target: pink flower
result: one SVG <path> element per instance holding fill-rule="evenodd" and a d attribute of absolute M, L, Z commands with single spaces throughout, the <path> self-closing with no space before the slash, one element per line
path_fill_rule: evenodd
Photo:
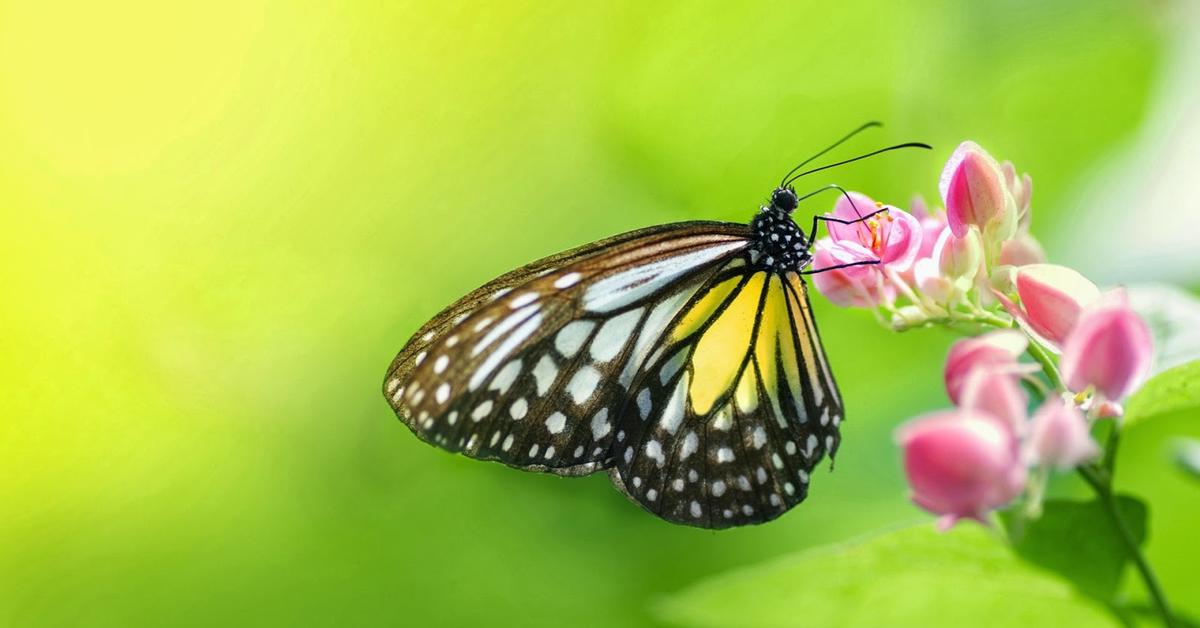
<path fill-rule="evenodd" d="M 1098 297 L 1100 291 L 1094 284 L 1072 269 L 1052 264 L 1033 264 L 1016 269 L 1014 284 L 1020 300 L 1019 308 L 1006 298 L 1001 299 L 1007 309 L 1023 326 L 1054 347 L 1059 347 L 1074 327 L 1082 311 Z"/>
<path fill-rule="evenodd" d="M 1094 459 L 1100 454 L 1100 449 L 1090 436 L 1087 420 L 1075 406 L 1057 395 L 1046 400 L 1034 414 L 1025 446 L 1026 459 L 1031 464 L 1067 470 Z"/>
<path fill-rule="evenodd" d="M 1021 367 L 980 366 L 970 372 L 963 387 L 961 403 L 962 408 L 979 412 L 997 420 L 1008 429 L 1019 436 L 1025 432 L 1027 415 L 1028 396 L 1020 386 L 1018 377 Z"/>
<path fill-rule="evenodd" d="M 914 503 L 927 511 L 941 515 L 938 528 L 946 530 L 963 517 L 983 521 L 987 512 L 1011 502 L 1021 492 L 1026 479 L 1026 471 L 1019 458 L 1017 441 L 1011 432 L 995 420 L 976 412 L 962 409 L 930 414 L 906 423 L 897 432 L 897 438 L 903 450 L 904 464 Z"/>
<path fill-rule="evenodd" d="M 875 265 L 859 265 L 815 274 L 812 278 L 814 285 L 824 296 L 837 305 L 845 307 L 876 307 L 895 299 L 895 288 L 888 282 L 884 282 L 880 269 Z M 819 269 L 855 262 L 876 260 L 875 254 L 855 242 L 834 243 L 826 237 L 817 242 L 812 268 Z"/>
<path fill-rule="evenodd" d="M 1147 325 L 1129 306 L 1123 290 L 1105 294 L 1080 315 L 1078 321 L 1064 343 L 1060 367 L 1066 383 L 1072 390 L 1081 391 L 1092 386 L 1107 399 L 1119 401 L 1132 392 L 1148 373 L 1152 356 L 1152 339 Z"/>
<path fill-rule="evenodd" d="M 931 211 L 922 197 L 916 196 L 911 200 L 910 207 L 912 216 L 917 219 L 922 232 L 920 244 L 917 255 L 918 259 L 928 258 L 932 256 L 933 250 L 939 236 L 948 223 L 946 213 L 940 210 Z"/>
<path fill-rule="evenodd" d="M 1034 264 L 1042 264 L 1045 260 L 1045 254 L 1039 242 L 1028 233 L 1020 232 L 1014 238 L 1003 243 L 998 262 L 999 264 L 1019 267 Z"/>
<path fill-rule="evenodd" d="M 852 224 L 828 223 L 830 238 L 837 244 L 854 243 L 869 251 L 885 266 L 901 271 L 909 270 L 921 246 L 921 226 L 913 216 L 898 208 L 888 207 L 888 211 L 877 215 L 867 220 Z M 856 220 L 883 207 L 865 195 L 852 191 L 848 197 L 839 197 L 831 216 L 847 221 Z"/>
<path fill-rule="evenodd" d="M 961 143 L 946 163 L 940 180 L 939 189 L 947 212 L 948 222 L 955 236 L 962 237 L 972 225 L 984 231 L 989 224 L 1003 221 L 1005 213 L 1014 209 L 1010 204 L 1010 196 L 1006 188 L 1005 175 L 1000 166 L 990 155 L 977 144 L 968 141 Z"/>
<path fill-rule="evenodd" d="M 1031 207 L 1032 181 L 1029 174 L 1017 175 L 1015 167 L 1010 161 L 1005 161 L 1001 166 L 1007 188 L 1014 200 L 1019 214 L 1018 224 L 1021 231 L 1027 231 L 1031 222 Z"/>
<path fill-rule="evenodd" d="M 939 268 L 942 274 L 952 279 L 963 279 L 972 280 L 979 271 L 982 258 L 982 245 L 978 233 L 969 231 L 961 237 L 955 236 L 947 226 L 940 234 L 934 248 L 933 256 L 938 260 Z"/>
<path fill-rule="evenodd" d="M 944 380 L 947 393 L 952 402 L 959 406 L 961 400 L 964 386 L 970 373 L 978 369 L 998 369 L 1010 373 L 1019 373 L 1017 357 L 1023 353 L 1028 345 L 1027 337 L 1015 330 L 997 330 L 977 337 L 961 339 L 952 345 L 947 356 L 944 372 Z"/>

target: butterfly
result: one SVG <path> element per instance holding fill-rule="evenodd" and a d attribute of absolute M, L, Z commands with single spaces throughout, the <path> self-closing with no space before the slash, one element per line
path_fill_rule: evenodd
<path fill-rule="evenodd" d="M 748 224 L 693 220 L 625 233 L 536 261 L 499 277 L 459 299 L 420 328 L 396 356 L 386 375 L 383 392 L 400 419 L 421 439 L 442 449 L 527 470 L 577 477 L 606 469 L 615 487 L 646 510 L 670 522 L 705 528 L 723 528 L 771 521 L 805 499 L 815 465 L 838 450 L 844 406 L 813 317 L 804 275 L 875 261 L 854 262 L 823 269 L 807 269 L 818 221 L 845 221 L 816 215 L 807 234 L 790 217 L 801 201 L 835 185 L 799 197 L 791 184 L 801 176 L 899 148 L 929 146 L 910 142 L 795 174 L 800 168 L 866 128 L 879 124 L 865 124 L 790 171 Z M 849 222 L 868 220 L 883 208 Z"/>

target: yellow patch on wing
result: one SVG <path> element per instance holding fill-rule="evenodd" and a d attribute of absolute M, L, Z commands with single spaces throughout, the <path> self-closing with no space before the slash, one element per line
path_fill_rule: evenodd
<path fill-rule="evenodd" d="M 694 411 L 700 415 L 708 413 L 717 399 L 730 388 L 750 346 L 756 316 L 766 274 L 756 272 L 726 308 L 704 333 L 696 345 L 692 358 L 694 376 L 689 392 Z M 701 304 L 708 300 L 706 295 Z"/>
<path fill-rule="evenodd" d="M 736 404 L 740 412 L 744 414 L 751 414 L 757 409 L 759 401 L 758 386 L 758 380 L 753 366 L 747 366 L 739 380 L 735 395 Z"/>
<path fill-rule="evenodd" d="M 682 340 L 697 330 L 712 317 L 714 313 L 736 287 L 740 281 L 740 277 L 735 277 L 714 286 L 711 290 L 698 300 L 694 306 L 683 316 L 672 332 L 672 341 Z"/>

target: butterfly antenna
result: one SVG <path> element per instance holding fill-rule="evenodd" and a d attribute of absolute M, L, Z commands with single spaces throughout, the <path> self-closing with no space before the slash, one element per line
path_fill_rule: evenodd
<path fill-rule="evenodd" d="M 790 176 L 805 165 L 809 163 L 830 151 L 864 130 L 873 127 L 881 127 L 882 123 L 878 121 L 870 121 L 855 129 L 829 146 L 797 165 L 782 178 L 780 187 L 784 186 Z"/>
<path fill-rule="evenodd" d="M 836 167 L 871 157 L 882 153 L 905 148 L 916 148 L 933 149 L 930 145 L 919 142 L 908 142 L 879 149 L 863 155 L 831 164 L 808 170 L 795 175 L 790 178 L 785 180 L 783 186 L 789 185 L 796 180 L 806 175 Z"/>

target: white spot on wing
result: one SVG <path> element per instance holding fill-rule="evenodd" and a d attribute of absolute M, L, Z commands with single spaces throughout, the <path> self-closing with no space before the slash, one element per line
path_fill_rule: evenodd
<path fill-rule="evenodd" d="M 608 411 L 607 408 L 603 408 L 592 417 L 591 428 L 594 440 L 598 441 L 609 433 L 611 429 L 611 425 L 607 418 Z"/>
<path fill-rule="evenodd" d="M 525 416 L 528 410 L 528 404 L 523 396 L 512 403 L 509 409 L 511 417 L 515 420 L 520 420 Z"/>
<path fill-rule="evenodd" d="M 661 427 L 669 433 L 674 434 L 683 420 L 685 401 L 689 376 L 686 371 L 677 383 L 675 388 L 663 411 L 660 423 Z"/>
<path fill-rule="evenodd" d="M 660 443 L 656 440 L 651 439 L 646 445 L 645 450 L 646 455 L 655 461 L 657 466 L 662 467 L 665 463 L 665 457 Z"/>
<path fill-rule="evenodd" d="M 566 417 L 560 412 L 555 412 L 546 419 L 545 423 L 549 432 L 552 434 L 558 434 L 562 432 L 565 427 L 566 421 Z"/>
<path fill-rule="evenodd" d="M 687 459 L 687 458 L 698 450 L 699 439 L 694 431 L 689 431 L 684 438 L 680 453 L 680 460 L 682 461 Z"/>
<path fill-rule="evenodd" d="M 494 403 L 490 400 L 486 400 L 478 405 L 472 412 L 471 416 L 474 421 L 478 422 L 490 414 Z"/>
<path fill-rule="evenodd" d="M 762 426 L 756 426 L 752 433 L 752 446 L 756 449 L 758 449 L 765 445 L 767 438 L 766 432 Z"/>
<path fill-rule="evenodd" d="M 577 283 L 581 276 L 578 272 L 571 272 L 560 277 L 552 284 L 557 288 L 564 289 Z"/>
<path fill-rule="evenodd" d="M 522 365 L 522 361 L 518 358 L 510 361 L 499 371 L 489 387 L 489 389 L 498 391 L 502 394 L 506 393 L 521 371 Z"/>
<path fill-rule="evenodd" d="M 555 335 L 555 347 L 559 353 L 566 357 L 573 357 L 579 350 L 587 339 L 595 324 L 593 321 L 579 320 L 571 322 L 565 326 Z"/>
<path fill-rule="evenodd" d="M 650 389 L 644 388 L 638 393 L 636 400 L 641 418 L 646 419 L 649 415 L 652 408 Z"/>
<path fill-rule="evenodd" d="M 590 365 L 585 365 L 577 370 L 568 384 L 567 389 L 576 405 L 583 405 L 595 392 L 596 388 L 600 381 L 601 375 L 599 371 Z"/>
<path fill-rule="evenodd" d="M 630 335 L 640 319 L 643 312 L 643 308 L 637 308 L 610 319 L 603 324 L 590 344 L 589 352 L 593 360 L 597 362 L 606 362 L 612 360 L 628 342 Z"/>
<path fill-rule="evenodd" d="M 533 373 L 536 383 L 537 394 L 541 396 L 545 395 L 557 377 L 558 373 L 558 369 L 553 360 L 549 355 L 543 355 L 534 367 Z"/>
<path fill-rule="evenodd" d="M 469 390 L 474 391 L 483 383 L 491 373 L 506 357 L 512 351 L 535 331 L 541 323 L 542 317 L 540 313 L 533 313 L 530 317 L 508 336 L 496 349 L 491 352 L 473 375 L 468 383 Z M 507 324 L 509 319 L 506 319 L 503 324 L 497 326 L 493 332 Z M 518 316 L 520 312 L 512 314 L 510 318 Z"/>
<path fill-rule="evenodd" d="M 608 312 L 650 295 L 677 278 L 699 266 L 745 246 L 744 241 L 733 241 L 728 243 L 707 245 L 698 250 L 673 256 L 616 273 L 590 285 L 584 293 L 583 302 L 585 309 L 600 312 Z"/>
<path fill-rule="evenodd" d="M 721 408 L 716 414 L 712 421 L 712 427 L 719 431 L 728 431 L 732 425 L 732 420 L 730 408 L 726 405 Z"/>
<path fill-rule="evenodd" d="M 476 356 L 482 353 L 493 343 L 524 322 L 538 310 L 540 306 L 533 304 L 510 314 L 481 338 L 472 349 L 472 355 Z"/>
<path fill-rule="evenodd" d="M 529 292 L 516 296 L 510 303 L 510 307 L 515 310 L 525 306 L 537 300 L 538 294 L 534 292 Z"/>
<path fill-rule="evenodd" d="M 717 462 L 722 463 L 727 462 L 731 462 L 735 459 L 731 448 L 726 447 L 722 447 L 718 449 L 716 456 Z"/>

